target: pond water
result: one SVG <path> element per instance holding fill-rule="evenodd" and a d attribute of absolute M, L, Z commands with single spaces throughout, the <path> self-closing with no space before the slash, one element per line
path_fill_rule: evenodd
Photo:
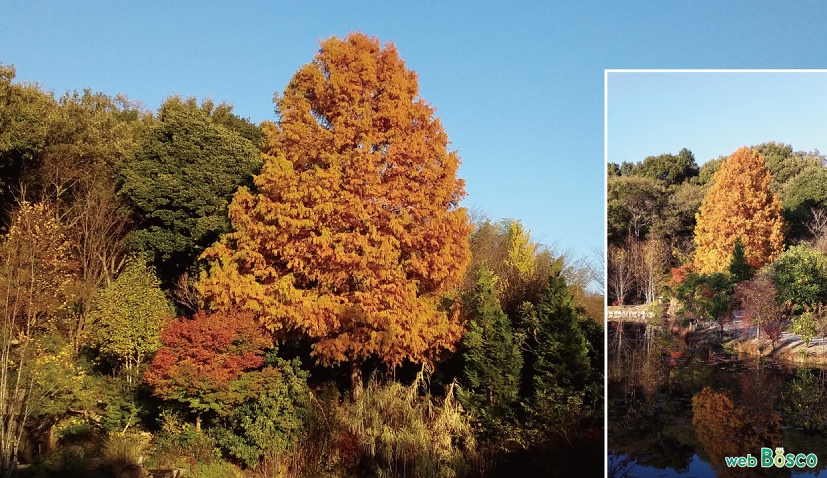
<path fill-rule="evenodd" d="M 680 339 L 664 328 L 640 324 L 622 324 L 610 322 L 608 329 L 608 474 L 609 478 L 681 477 L 816 476 L 827 477 L 827 368 L 804 367 L 758 358 L 738 357 L 723 351 L 717 340 Z M 778 447 L 784 447 L 783 455 L 792 454 L 793 467 L 762 467 L 762 447 L 768 459 L 775 458 Z M 749 453 L 756 461 L 753 466 L 727 466 L 727 458 L 747 457 Z"/>

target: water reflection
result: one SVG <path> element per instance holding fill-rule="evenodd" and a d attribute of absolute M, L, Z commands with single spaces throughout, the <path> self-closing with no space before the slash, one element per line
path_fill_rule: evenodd
<path fill-rule="evenodd" d="M 821 369 L 799 368 L 765 359 L 739 358 L 724 352 L 715 341 L 650 325 L 610 323 L 608 342 L 608 407 L 609 477 L 681 476 L 827 476 L 827 371 Z M 761 447 L 783 447 L 786 453 L 815 453 L 820 459 L 815 469 L 760 468 L 731 468 L 726 466 L 725 457 L 752 455 L 760 460 Z"/>

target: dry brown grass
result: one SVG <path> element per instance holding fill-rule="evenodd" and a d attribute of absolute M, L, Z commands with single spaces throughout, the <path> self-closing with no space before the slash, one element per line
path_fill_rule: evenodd
<path fill-rule="evenodd" d="M 339 417 L 346 430 L 358 438 L 363 455 L 373 462 L 374 471 L 380 476 L 395 477 L 459 477 L 476 451 L 476 443 L 470 419 L 454 396 L 455 384 L 448 386 L 444 399 L 436 400 L 428 392 L 428 379 L 427 370 L 423 368 L 411 385 L 406 386 L 396 382 L 383 383 L 373 378 L 364 392 L 356 401 L 341 409 Z"/>

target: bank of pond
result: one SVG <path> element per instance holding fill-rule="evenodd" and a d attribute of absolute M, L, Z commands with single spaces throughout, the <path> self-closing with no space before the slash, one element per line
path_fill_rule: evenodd
<path fill-rule="evenodd" d="M 715 338 L 713 333 L 677 333 L 669 327 L 634 323 L 610 322 L 607 331 L 608 371 L 608 477 L 691 476 L 695 477 L 786 476 L 827 476 L 827 366 L 798 363 L 759 355 L 738 354 L 733 337 Z M 784 456 L 784 462 L 776 461 L 777 456 Z"/>

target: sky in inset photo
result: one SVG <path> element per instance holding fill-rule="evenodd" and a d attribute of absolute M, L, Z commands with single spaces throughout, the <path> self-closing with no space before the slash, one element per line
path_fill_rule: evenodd
<path fill-rule="evenodd" d="M 827 70 L 689 70 L 683 71 L 661 70 L 609 70 L 606 75 L 607 97 L 607 160 L 614 163 L 639 162 L 647 157 L 665 153 L 676 154 L 684 147 L 692 151 L 699 165 L 721 156 L 728 156 L 742 146 L 751 146 L 770 141 L 792 145 L 794 151 L 827 151 L 827 91 Z"/>

